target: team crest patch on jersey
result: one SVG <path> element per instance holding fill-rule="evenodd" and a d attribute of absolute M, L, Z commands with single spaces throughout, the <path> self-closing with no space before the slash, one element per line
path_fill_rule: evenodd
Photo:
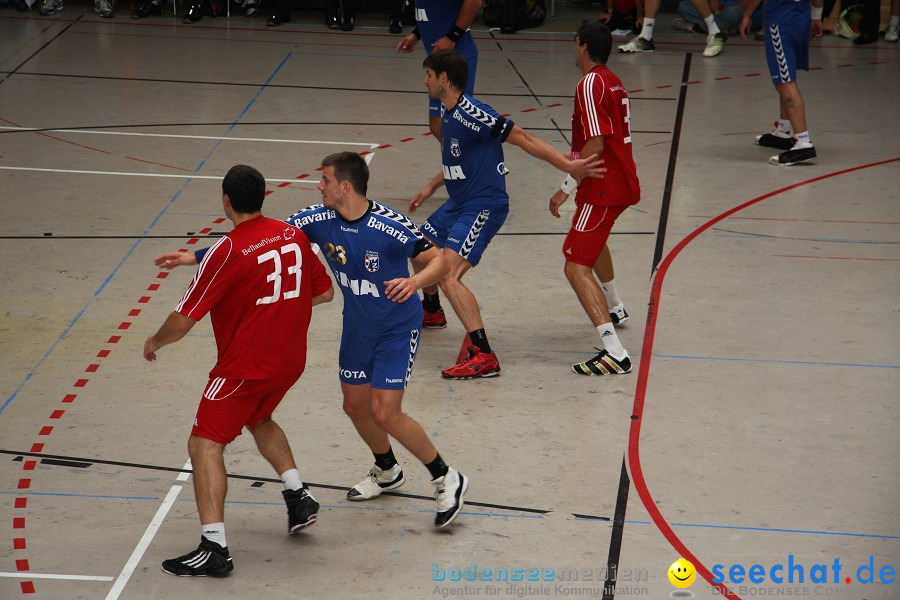
<path fill-rule="evenodd" d="M 509 173 L 509 171 L 504 162 L 500 162 L 497 166 L 497 170 L 500 175 L 505 176 Z"/>
<path fill-rule="evenodd" d="M 283 235 L 283 236 L 285 240 L 291 240 L 294 236 L 296 232 L 296 229 L 292 227 L 289 227 L 284 230 Z"/>
<path fill-rule="evenodd" d="M 380 265 L 379 256 L 377 252 L 371 251 L 366 251 L 365 256 L 365 260 L 364 262 L 366 270 L 373 273 L 378 271 Z"/>
<path fill-rule="evenodd" d="M 461 150 L 460 145 L 458 140 L 454 138 L 451 138 L 450 145 L 450 152 L 453 157 L 458 158 L 461 156 Z"/>

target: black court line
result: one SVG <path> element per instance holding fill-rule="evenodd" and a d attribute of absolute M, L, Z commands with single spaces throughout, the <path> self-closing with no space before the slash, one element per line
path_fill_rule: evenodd
<path fill-rule="evenodd" d="M 229 232 L 211 232 L 207 234 L 194 234 L 189 232 L 184 235 L 55 235 L 47 232 L 42 235 L 0 236 L 0 240 L 28 240 L 32 239 L 53 240 L 86 239 L 124 239 L 128 240 L 139 239 L 183 239 L 187 238 L 216 239 L 227 234 Z M 496 236 L 565 236 L 568 232 L 499 232 Z M 613 235 L 654 235 L 653 231 L 611 232 Z"/>
<path fill-rule="evenodd" d="M 71 22 L 34 52 L 15 68 L 5 74 L 6 75 L 0 82 L 2 84 L 15 74 L 19 74 L 19 69 L 20 69 L 48 46 L 65 33 L 76 23 L 82 18 L 81 14 L 75 21 Z"/>
<path fill-rule="evenodd" d="M 19 461 L 25 456 L 42 458 L 43 464 L 61 464 L 57 462 L 47 462 L 51 460 L 66 462 L 65 466 L 82 466 L 68 463 L 79 463 L 98 464 L 140 469 L 180 473 L 192 473 L 191 470 L 173 467 L 88 458 L 9 450 L 0 449 L 0 454 L 14 455 L 13 461 Z M 543 509 L 486 503 L 466 500 L 466 505 L 517 512 L 537 514 L 546 514 L 554 511 L 550 509 Z M 257 482 L 282 483 L 281 479 L 228 473 L 227 478 Z M 412 499 L 433 501 L 435 497 L 386 491 L 381 494 Z M 309 487 L 337 490 L 347 490 L 348 486 L 340 486 L 329 484 L 305 482 Z M 261 486 L 250 484 L 254 487 Z"/>
<path fill-rule="evenodd" d="M 233 86 L 259 88 L 265 84 L 215 80 L 196 80 L 109 76 L 21 71 L 17 68 L 7 73 L 7 78 L 14 74 L 47 77 L 74 78 L 153 83 L 167 83 L 189 85 L 202 85 Z M 343 87 L 267 83 L 264 87 L 278 89 L 319 90 L 326 91 L 374 93 L 407 94 L 424 95 L 424 90 L 407 90 Z M 533 97 L 534 93 L 486 93 L 477 95 L 481 97 Z M 675 99 L 664 97 L 642 97 L 638 100 L 670 101 Z M 541 94 L 545 98 L 574 99 L 574 96 Z M 30 60 L 31 56 L 20 67 Z"/>
<path fill-rule="evenodd" d="M 140 124 L 75 126 L 35 128 L 8 129 L 0 130 L 0 135 L 7 134 L 20 134 L 50 132 L 73 132 L 112 129 L 122 129 L 168 127 L 184 128 L 197 127 L 211 127 L 234 126 L 235 128 L 249 126 L 325 126 L 408 127 L 423 128 L 422 123 L 393 123 L 377 122 L 373 123 L 355 122 L 331 122 L 317 121 L 303 122 L 282 121 L 278 122 L 253 122 L 233 124 L 224 122 L 188 123 L 162 123 Z M 635 130 L 631 133 L 656 134 L 672 134 L 668 131 Z M 530 127 L 529 130 L 538 131 L 557 131 L 557 128 L 547 127 Z M 296 183 L 303 183 L 299 179 Z"/>
<path fill-rule="evenodd" d="M 687 90 L 688 86 L 692 56 L 690 52 L 685 55 L 684 65 L 677 107 L 667 170 L 659 219 L 656 244 L 651 271 L 651 277 L 656 270 L 662 257 L 673 185 Z M 624 526 L 627 507 L 628 495 L 631 483 L 626 466 L 627 450 L 623 457 L 611 535 L 607 565 L 608 576 L 604 586 L 603 600 L 613 600 L 615 596 L 616 576 L 624 532 Z M 636 415 L 631 415 L 631 419 L 637 419 Z"/>

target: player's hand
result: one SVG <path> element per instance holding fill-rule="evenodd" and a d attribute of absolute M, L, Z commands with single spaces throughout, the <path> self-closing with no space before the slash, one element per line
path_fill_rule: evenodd
<path fill-rule="evenodd" d="M 411 280 L 411 278 L 399 278 L 385 281 L 385 291 L 387 298 L 393 302 L 400 303 L 404 302 L 410 298 L 416 293 L 417 288 Z"/>
<path fill-rule="evenodd" d="M 433 186 L 429 183 L 424 186 L 410 201 L 408 207 L 408 212 L 413 212 L 428 198 L 433 194 L 435 190 Z"/>
<path fill-rule="evenodd" d="M 397 53 L 411 53 L 419 41 L 415 34 L 411 33 L 403 37 L 398 44 L 396 48 Z"/>
<path fill-rule="evenodd" d="M 154 259 L 154 264 L 161 269 L 165 269 L 170 270 L 178 266 L 197 265 L 196 256 L 193 252 L 175 252 L 173 253 L 166 253 Z"/>
<path fill-rule="evenodd" d="M 455 50 L 456 43 L 446 37 L 442 37 L 432 44 L 432 53 L 442 50 Z"/>
<path fill-rule="evenodd" d="M 557 218 L 560 218 L 559 207 L 567 201 L 569 195 L 560 189 L 555 192 L 551 197 L 549 203 L 549 208 L 551 215 Z"/>
<path fill-rule="evenodd" d="M 151 362 L 157 360 L 156 352 L 161 346 L 155 342 L 153 337 L 148 337 L 145 341 L 143 351 L 143 355 L 146 360 Z"/>
<path fill-rule="evenodd" d="M 742 39 L 746 41 L 748 40 L 747 33 L 749 32 L 751 25 L 751 17 L 745 13 L 741 21 L 740 28 L 740 34 Z"/>
<path fill-rule="evenodd" d="M 609 12 L 605 12 L 598 15 L 598 16 L 596 20 L 597 22 L 601 22 L 607 24 L 609 23 L 613 15 Z"/>
<path fill-rule="evenodd" d="M 824 33 L 824 25 L 822 20 L 812 20 L 811 39 L 823 37 Z"/>
<path fill-rule="evenodd" d="M 572 160 L 567 171 L 570 174 L 580 183 L 585 177 L 603 178 L 608 170 L 604 165 L 604 161 L 596 154 L 590 156 Z"/>

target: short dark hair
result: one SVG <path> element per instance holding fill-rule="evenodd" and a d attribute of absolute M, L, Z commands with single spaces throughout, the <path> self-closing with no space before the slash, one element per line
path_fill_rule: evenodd
<path fill-rule="evenodd" d="M 452 50 L 442 50 L 430 54 L 423 62 L 423 67 L 432 70 L 437 77 L 442 73 L 446 73 L 450 84 L 456 89 L 461 91 L 465 90 L 468 77 L 468 66 L 466 60 L 458 53 Z"/>
<path fill-rule="evenodd" d="M 245 165 L 235 165 L 228 172 L 222 182 L 222 192 L 229 197 L 230 204 L 236 212 L 244 214 L 252 214 L 261 210 L 265 196 L 266 186 L 264 177 L 259 171 L 252 167 Z"/>
<path fill-rule="evenodd" d="M 592 22 L 583 24 L 577 29 L 576 38 L 580 44 L 586 45 L 589 57 L 595 62 L 599 64 L 606 64 L 611 52 L 612 44 L 612 35 L 610 30 L 603 22 Z"/>
<path fill-rule="evenodd" d="M 321 163 L 322 167 L 333 166 L 335 178 L 339 182 L 348 181 L 355 192 L 361 195 L 365 196 L 367 192 L 367 187 L 369 176 L 369 171 L 368 166 L 363 158 L 356 153 L 352 152 L 340 152 L 326 156 Z"/>

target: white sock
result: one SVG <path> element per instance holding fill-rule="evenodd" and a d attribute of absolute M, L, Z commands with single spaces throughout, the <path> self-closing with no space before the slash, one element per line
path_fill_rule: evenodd
<path fill-rule="evenodd" d="M 202 525 L 202 536 L 213 542 L 214 542 L 225 548 L 227 547 L 225 532 L 225 526 L 223 522 L 214 523 Z"/>
<path fill-rule="evenodd" d="M 798 144 L 811 144 L 810 136 L 808 132 L 804 132 L 796 133 L 794 137 L 796 138 Z"/>
<path fill-rule="evenodd" d="M 615 359 L 620 360 L 627 356 L 627 352 L 621 344 L 615 331 L 612 322 L 596 327 L 605 350 Z"/>
<path fill-rule="evenodd" d="M 607 282 L 601 282 L 601 287 L 607 302 L 608 307 L 610 310 L 622 304 L 622 302 L 619 296 L 616 285 L 615 280 L 613 279 Z"/>
<path fill-rule="evenodd" d="M 889 21 L 889 27 L 891 26 L 896 27 L 900 26 L 900 15 L 891 15 Z"/>
<path fill-rule="evenodd" d="M 792 132 L 790 121 L 785 119 L 778 119 L 775 123 L 775 129 L 773 132 L 776 136 L 781 137 L 790 137 Z"/>
<path fill-rule="evenodd" d="M 651 41 L 653 36 L 653 29 L 655 21 L 655 18 L 649 18 L 645 17 L 643 23 L 642 30 L 639 36 L 646 40 Z"/>
<path fill-rule="evenodd" d="M 296 491 L 303 487 L 303 480 L 300 479 L 300 472 L 296 469 L 291 469 L 281 474 L 281 480 L 284 484 L 284 489 Z"/>
<path fill-rule="evenodd" d="M 717 25 L 714 19 L 714 15 L 710 14 L 710 16 L 706 17 L 704 20 L 706 24 L 710 35 L 714 35 L 721 32 Z"/>

